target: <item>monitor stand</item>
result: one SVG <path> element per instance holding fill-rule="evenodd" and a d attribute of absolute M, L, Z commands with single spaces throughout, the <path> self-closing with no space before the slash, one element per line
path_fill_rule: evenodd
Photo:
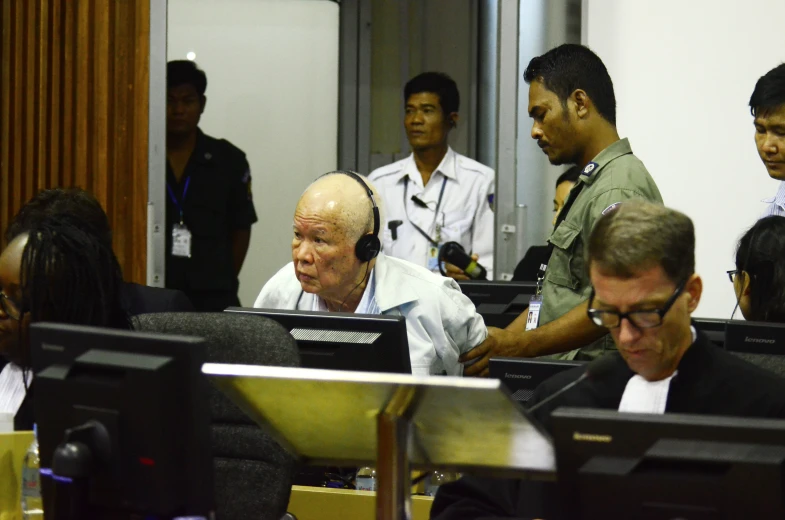
<path fill-rule="evenodd" d="M 204 364 L 203 371 L 213 383 L 282 445 L 306 463 L 315 465 L 360 466 L 376 465 L 377 471 L 377 519 L 398 520 L 411 518 L 410 470 L 443 468 L 449 471 L 470 471 L 475 474 L 555 480 L 555 462 L 552 440 L 510 396 L 499 380 L 405 375 L 257 366 Z"/>

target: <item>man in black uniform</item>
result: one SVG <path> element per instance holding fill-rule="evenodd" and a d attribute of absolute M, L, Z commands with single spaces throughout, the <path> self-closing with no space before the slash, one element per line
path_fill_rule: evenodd
<path fill-rule="evenodd" d="M 209 137 L 197 127 L 205 106 L 206 75 L 192 61 L 169 61 L 167 69 L 167 199 L 166 214 L 167 230 L 166 287 L 184 291 L 198 311 L 221 311 L 230 306 L 238 306 L 238 276 L 244 261 L 250 240 L 251 226 L 257 219 L 252 199 L 250 168 L 244 153 L 226 140 Z"/>

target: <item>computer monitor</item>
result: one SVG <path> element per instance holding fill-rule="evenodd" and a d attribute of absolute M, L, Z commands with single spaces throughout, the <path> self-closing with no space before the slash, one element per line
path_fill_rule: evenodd
<path fill-rule="evenodd" d="M 536 292 L 536 282 L 478 281 L 471 280 L 458 282 L 462 291 L 474 304 L 479 314 L 483 316 L 486 325 L 502 328 L 506 327 L 528 307 L 530 299 Z"/>
<path fill-rule="evenodd" d="M 785 355 L 785 324 L 765 322 L 753 322 L 738 320 L 728 321 L 725 334 L 725 347 L 728 351 L 752 354 Z"/>
<path fill-rule="evenodd" d="M 104 518 L 126 513 L 161 519 L 188 515 L 209 517 L 213 510 L 213 466 L 206 378 L 200 373 L 206 354 L 203 339 L 61 324 L 35 323 L 30 328 L 31 351 L 34 374 L 32 387 L 42 472 L 42 486 L 46 511 L 79 510 L 78 518 Z"/>
<path fill-rule="evenodd" d="M 725 342 L 726 326 L 731 320 L 708 318 L 692 318 L 696 328 L 706 335 L 711 342 L 720 347 L 724 348 Z"/>
<path fill-rule="evenodd" d="M 401 316 L 394 316 L 308 311 L 245 308 L 231 307 L 224 311 L 261 316 L 274 320 L 286 328 L 297 342 L 303 368 L 313 368 L 371 372 L 412 373 L 405 318 Z"/>
<path fill-rule="evenodd" d="M 785 457 L 785 420 L 670 414 L 635 414 L 583 408 L 558 408 L 551 417 L 562 505 L 569 505 L 566 515 L 572 518 L 635 518 L 658 519 L 783 518 L 785 514 L 783 480 Z"/>
<path fill-rule="evenodd" d="M 552 376 L 565 370 L 585 365 L 583 361 L 567 361 L 540 359 L 518 358 L 490 358 L 489 363 L 489 376 L 496 379 L 500 379 L 515 400 L 525 404 L 533 397 L 534 391 L 540 384 Z"/>

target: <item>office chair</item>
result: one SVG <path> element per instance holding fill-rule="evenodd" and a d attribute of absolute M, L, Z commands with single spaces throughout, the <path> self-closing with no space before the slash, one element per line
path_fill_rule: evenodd
<path fill-rule="evenodd" d="M 764 354 L 754 353 L 749 353 L 731 352 L 735 355 L 747 361 L 748 362 L 774 373 L 781 377 L 785 378 L 785 355 Z"/>
<path fill-rule="evenodd" d="M 295 467 L 295 459 L 261 429 L 216 388 L 211 385 L 208 391 L 212 422 L 212 446 L 215 463 L 215 497 L 217 518 L 224 520 L 246 519 L 279 520 L 286 514 Z M 278 366 L 295 367 L 300 365 L 296 342 L 286 330 L 276 322 L 263 317 L 225 313 L 163 313 L 141 315 L 133 318 L 136 330 L 202 337 L 207 341 L 207 361 L 213 363 Z"/>

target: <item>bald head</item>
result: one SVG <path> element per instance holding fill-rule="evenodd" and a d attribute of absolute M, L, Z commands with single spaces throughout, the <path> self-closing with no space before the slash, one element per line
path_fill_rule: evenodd
<path fill-rule="evenodd" d="M 366 191 L 359 182 L 351 176 L 337 172 L 321 176 L 306 189 L 298 203 L 296 213 L 305 210 L 322 218 L 343 232 L 349 240 L 356 242 L 361 236 L 373 232 L 374 222 L 373 218 L 372 203 Z M 380 230 L 384 221 L 381 206 L 381 199 L 375 187 L 368 180 L 362 179 L 372 192 L 380 213 Z"/>

